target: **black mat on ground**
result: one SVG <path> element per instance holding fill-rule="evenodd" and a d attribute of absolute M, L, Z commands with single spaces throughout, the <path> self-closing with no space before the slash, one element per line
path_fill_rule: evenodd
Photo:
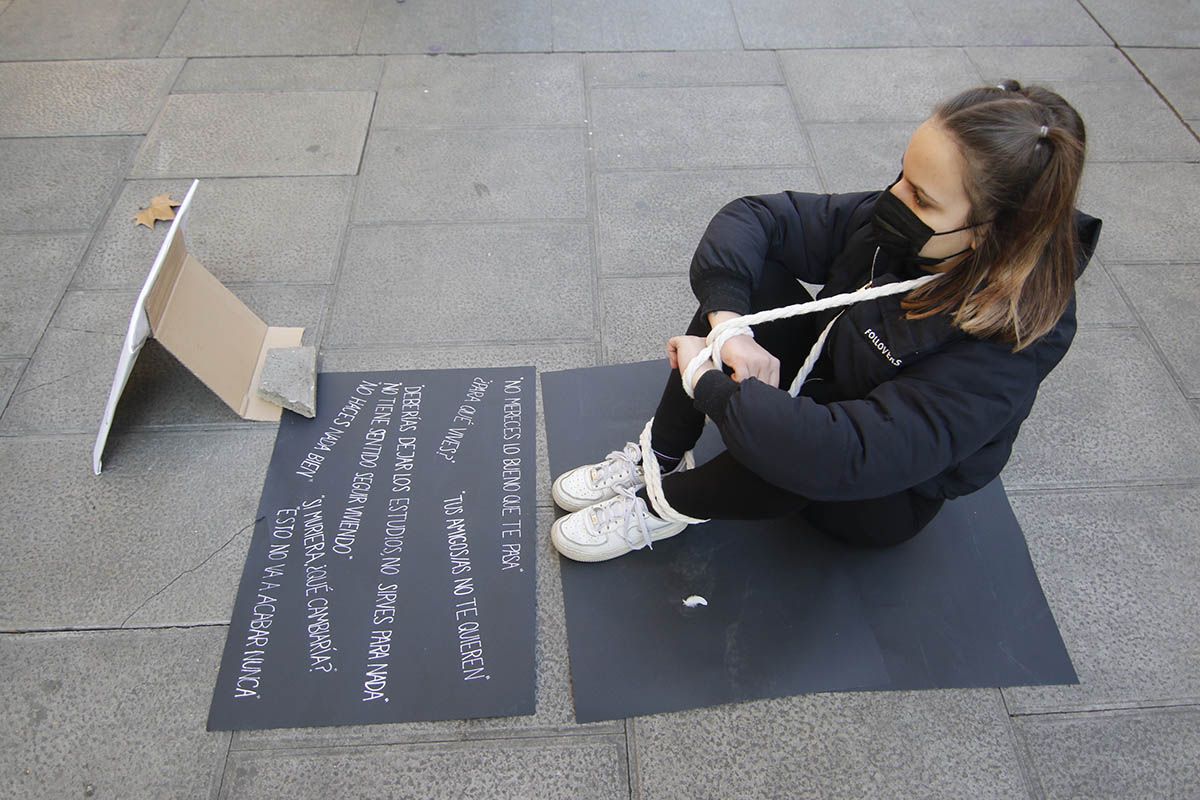
<path fill-rule="evenodd" d="M 318 381 L 318 418 L 311 420 L 286 412 L 281 422 L 236 602 L 208 721 L 210 731 L 450 719 L 533 714 L 535 685 L 535 380 L 533 368 L 321 374 Z"/>
<path fill-rule="evenodd" d="M 847 546 L 810 528 L 797 518 L 760 522 L 711 522 L 615 560 L 592 564 L 561 560 L 576 717 L 580 723 L 812 692 L 1008 686 L 1078 682 L 1030 560 L 1026 544 L 999 480 L 972 495 L 949 503 L 918 537 L 894 548 L 875 550 Z M 637 437 L 654 408 L 668 373 L 665 361 L 547 373 L 541 377 L 552 475 L 597 459 Z M 700 463 L 721 450 L 719 434 L 709 425 L 696 452 Z M 708 606 L 686 607 L 682 601 L 693 594 L 706 598 Z"/>

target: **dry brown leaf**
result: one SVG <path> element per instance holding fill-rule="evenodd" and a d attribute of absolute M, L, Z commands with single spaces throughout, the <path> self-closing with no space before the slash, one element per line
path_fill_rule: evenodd
<path fill-rule="evenodd" d="M 148 207 L 140 210 L 138 214 L 133 218 L 136 224 L 143 225 L 149 228 L 153 228 L 156 221 L 161 220 L 165 221 L 174 219 L 175 214 L 172 208 L 180 206 L 180 202 L 172 200 L 169 194 L 163 194 L 152 198 Z"/>

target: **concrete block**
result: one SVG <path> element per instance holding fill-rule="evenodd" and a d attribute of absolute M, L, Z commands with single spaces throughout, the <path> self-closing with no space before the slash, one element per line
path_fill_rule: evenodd
<path fill-rule="evenodd" d="M 1191 416 L 1185 400 L 1140 330 L 1090 327 L 1079 331 L 1067 356 L 1042 385 L 1033 410 L 1023 427 L 1004 475 L 1007 487 L 1061 487 L 1181 481 L 1200 479 L 1200 423 Z"/>
<path fill-rule="evenodd" d="M 1186 395 L 1193 398 L 1200 397 L 1200 361 L 1197 357 L 1197 348 L 1200 343 L 1200 318 L 1195 311 L 1200 305 L 1200 289 L 1196 282 L 1200 269 L 1196 264 L 1178 265 L 1114 265 L 1113 273 L 1166 358 L 1168 365 L 1177 377 Z"/>
<path fill-rule="evenodd" d="M 1081 4 L 1070 0 L 1024 0 L 1018 8 L 1006 7 L 989 0 L 924 0 L 911 4 L 913 15 L 927 36 L 929 45 L 1102 45 L 1111 42 Z"/>
<path fill-rule="evenodd" d="M 621 172 L 601 173 L 596 176 L 600 273 L 607 276 L 659 274 L 673 276 L 686 274 L 694 251 L 712 217 L 726 204 L 741 196 L 774 193 L 788 190 L 816 192 L 820 190 L 818 175 L 812 168 L 710 170 L 679 172 Z"/>
<path fill-rule="evenodd" d="M 1017 717 L 1013 725 L 1026 752 L 1038 796 L 1049 798 L 1105 798 L 1130 800 L 1195 797 L 1200 785 L 1200 762 L 1194 756 L 1200 749 L 1200 711 L 1193 707 L 1075 715 Z"/>
<path fill-rule="evenodd" d="M 174 93 L 190 92 L 279 91 L 376 91 L 383 68 L 382 58 L 367 56 L 314 56 L 306 57 L 280 56 L 190 59 L 172 89 Z"/>
<path fill-rule="evenodd" d="M 391 0 L 373 0 L 362 33 L 358 48 L 359 53 L 425 53 L 548 52 L 552 50 L 551 0 L 407 0 L 403 4 Z"/>
<path fill-rule="evenodd" d="M 336 270 L 353 190 L 352 177 L 323 177 L 215 179 L 203 180 L 188 215 L 187 247 L 220 281 L 227 282 L 328 283 Z M 131 217 L 153 197 L 166 192 L 182 200 L 191 182 L 186 179 L 127 181 L 94 240 L 73 284 L 76 288 L 141 287 L 169 226 L 160 223 L 153 231 L 134 224 Z"/>
<path fill-rule="evenodd" d="M 1092 162 L 1116 161 L 1200 161 L 1200 144 L 1151 87 L 1142 82 L 1105 82 L 1057 82 L 1049 85 L 1075 107 L 1087 126 L 1087 143 L 1088 157 Z"/>
<path fill-rule="evenodd" d="M 317 0 L 209 0 L 189 5 L 164 45 L 161 56 L 295 55 L 353 53 L 363 24 L 369 0 L 343 0 L 333 4 Z"/>
<path fill-rule="evenodd" d="M 780 54 L 787 80 L 793 91 L 803 122 L 870 122 L 899 121 L 920 122 L 929 117 L 937 103 L 963 89 L 978 85 L 979 75 L 963 50 L 955 48 L 913 48 L 901 49 L 792 51 Z"/>
<path fill-rule="evenodd" d="M 1195 187 L 1200 185 L 1200 163 L 1095 163 L 1086 168 L 1081 194 L 1080 208 L 1103 219 L 1105 224 L 1097 253 L 1108 263 L 1161 262 L 1171 261 L 1200 264 L 1200 206 L 1195 203 Z"/>
<path fill-rule="evenodd" d="M 1138 66 L 1164 95 L 1169 103 L 1186 119 L 1200 118 L 1200 86 L 1197 77 L 1200 73 L 1200 50 L 1188 49 L 1136 48 L 1128 51 Z"/>
<path fill-rule="evenodd" d="M 783 86 L 718 86 L 675 88 L 596 88 L 591 91 L 593 142 L 597 169 L 691 169 L 712 167 L 806 165 L 812 162 L 799 128 L 789 94 Z"/>
<path fill-rule="evenodd" d="M 46 331 L 0 423 L 0 433 L 89 433 L 94 437 L 102 415 L 137 292 L 137 288 L 111 292 L 68 292 Z M 146 345 L 137 362 L 118 411 L 115 430 L 164 426 L 229 425 L 251 429 L 258 424 L 243 421 L 169 353 L 152 340 Z M 306 327 L 306 343 L 317 342 L 328 290 L 324 287 L 234 286 L 234 293 L 271 325 Z"/>
<path fill-rule="evenodd" d="M 96 0 L 84 4 L 63 0 L 17 0 L 5 13 L 5 4 L 0 6 L 0 11 L 6 14 L 0 33 L 0 61 L 26 60 L 152 58 L 156 56 L 188 0 Z"/>
<path fill-rule="evenodd" d="M 485 129 L 392 130 L 372 132 L 367 148 L 353 217 L 354 221 L 478 221 L 541 218 L 582 218 L 587 214 L 585 171 L 585 132 L 581 129 Z"/>
<path fill-rule="evenodd" d="M 1005 711 L 996 690 L 847 693 L 820 694 L 745 703 L 635 719 L 632 740 L 643 798 L 769 798 L 792 797 L 849 798 L 877 797 L 1006 798 L 1025 797 L 1025 787 Z"/>
<path fill-rule="evenodd" d="M 67 136 L 145 133 L 150 127 L 170 87 L 183 65 L 183 60 L 149 59 L 122 61 L 80 61 L 21 63 L 0 63 L 0 137 Z"/>
<path fill-rule="evenodd" d="M 234 753 L 229 760 L 221 798 L 275 798 L 301 785 L 315 797 L 340 797 L 354 792 L 374 796 L 419 797 L 437 800 L 475 795 L 502 800 L 521 800 L 534 797 L 577 798 L 581 800 L 624 800 L 629 797 L 624 737 L 617 736 L 389 747 L 351 748 L 334 747 L 285 753 L 275 752 Z"/>
<path fill-rule="evenodd" d="M 357 174 L 374 98 L 372 92 L 289 92 L 285 93 L 194 94 L 172 95 L 149 133 L 132 172 L 132 178 L 327 175 Z"/>
<path fill-rule="evenodd" d="M 1200 696 L 1200 675 L 1193 656 L 1200 644 L 1200 592 L 1194 578 L 1200 566 L 1200 554 L 1194 544 L 1200 532 L 1200 489 L 1182 487 L 1013 494 L 1011 499 L 1048 601 L 1080 679 L 1079 685 L 1015 687 L 1003 689 L 1010 711 L 1018 714 L 1192 702 Z"/>
<path fill-rule="evenodd" d="M 835 4 L 817 0 L 795 0 L 783 4 L 776 0 L 731 0 L 745 48 L 751 49 L 866 47 L 897 47 L 920 46 L 929 43 L 928 35 L 917 22 L 908 4 L 902 0 L 850 0 Z"/>
<path fill-rule="evenodd" d="M 257 390 L 258 396 L 308 418 L 316 417 L 316 348 L 311 346 L 288 348 L 275 348 L 268 350 Z"/>
<path fill-rule="evenodd" d="M 1200 47 L 1200 9 L 1193 3 L 1174 0 L 1153 0 L 1143 3 L 1133 4 L 1119 0 L 1087 0 L 1087 8 L 1121 46 L 1178 47 Z"/>
<path fill-rule="evenodd" d="M 994 84 L 1006 78 L 1013 78 L 1025 85 L 1043 84 L 1047 82 L 1116 81 L 1142 81 L 1141 77 L 1115 46 L 1040 47 L 966 47 L 966 53 L 979 70 L 984 84 Z"/>
<path fill-rule="evenodd" d="M 0 637 L 0 666 L 5 676 L 7 700 L 0 709 L 0 767 L 5 775 L 6 796 L 15 800 L 51 797 L 114 797 L 153 800 L 215 796 L 219 786 L 230 734 L 205 732 L 204 725 L 213 677 L 217 669 L 224 628 L 193 630 L 59 633 Z"/>
<path fill-rule="evenodd" d="M 15 387 L 28 362 L 22 359 L 2 359 L 0 363 L 0 413 L 1 415 Z"/>
<path fill-rule="evenodd" d="M 778 84 L 784 82 L 774 53 L 736 50 L 715 50 L 691 52 L 592 53 L 585 56 L 588 86 L 680 86 Z"/>
<path fill-rule="evenodd" d="M 675 277 L 607 278 L 601 281 L 601 296 L 603 305 L 602 340 L 604 349 L 603 364 L 613 364 L 655 359 L 662 359 L 664 384 L 669 371 L 666 353 L 666 342 L 670 337 L 683 334 L 699 305 L 690 289 L 686 269 Z"/>
<path fill-rule="evenodd" d="M 118 627 L 186 571 L 200 567 L 254 522 L 262 481 L 273 445 L 274 430 L 261 425 L 254 429 L 181 433 L 125 434 L 110 440 L 103 477 L 92 475 L 89 461 L 95 434 L 64 437 L 0 437 L 0 456 L 4 463 L 23 465 L 0 476 L 0 522 L 5 530 L 23 532 L 10 540 L 0 574 L 0 627 L 10 631 L 51 628 Z M 230 581 L 195 587 L 184 617 L 173 622 L 193 624 L 228 621 L 237 578 Z"/>
<path fill-rule="evenodd" d="M 807 125 L 818 168 L 824 180 L 826 189 L 831 192 L 846 192 L 882 190 L 895 180 L 901 169 L 902 159 L 911 137 L 919 122 L 900 122 L 821 123 Z"/>
<path fill-rule="evenodd" d="M 133 137 L 89 137 L 54 139 L 0 139 L 0 233 L 73 230 L 80 231 L 90 230 L 107 208 L 115 185 L 128 169 L 139 140 Z"/>
<path fill-rule="evenodd" d="M 87 243 L 87 234 L 22 234 L 18 235 L 0 235 L 0 315 L 0 355 L 27 356 L 32 353 L 58 303 Z"/>
<path fill-rule="evenodd" d="M 396 128 L 445 125 L 583 125 L 585 117 L 580 57 L 571 54 L 472 55 L 453 59 L 426 56 L 395 56 L 388 59 L 372 123 L 374 128 Z"/>
<path fill-rule="evenodd" d="M 1083 275 L 1076 282 L 1077 312 L 1077 321 L 1081 326 L 1100 325 L 1136 327 L 1138 323 L 1124 299 L 1120 294 L 1109 273 L 1098 259 L 1094 258 Z"/>
<path fill-rule="evenodd" d="M 660 0 L 654 3 L 645 3 L 634 0 L 557 0 L 553 3 L 554 49 L 571 51 L 678 50 L 741 49 L 736 20 L 729 4 L 723 0 Z"/>
<path fill-rule="evenodd" d="M 560 339 L 590 340 L 594 334 L 588 228 L 580 223 L 531 223 L 516 225 L 445 225 L 360 227 L 352 229 L 326 344 L 342 348 L 395 344 L 406 345 Z"/>
<path fill-rule="evenodd" d="M 476 739 L 524 738 L 545 735 L 624 733 L 624 721 L 606 722 L 577 725 L 574 720 L 568 657 L 565 619 L 559 569 L 559 557 L 549 541 L 549 528 L 553 521 L 553 512 L 542 508 L 538 516 L 537 575 L 537 712 L 533 716 L 374 725 L 236 732 L 232 746 L 235 751 L 252 750 L 272 751 L 286 748 L 354 746 L 400 743 L 459 741 Z M 549 485 L 550 479 L 539 477 L 539 484 Z"/>

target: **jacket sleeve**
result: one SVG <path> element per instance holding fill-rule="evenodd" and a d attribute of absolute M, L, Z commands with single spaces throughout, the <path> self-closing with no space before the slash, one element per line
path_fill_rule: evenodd
<path fill-rule="evenodd" d="M 880 497 L 914 487 L 964 460 L 992 440 L 1029 400 L 1038 383 L 1036 360 L 1001 344 L 968 339 L 901 370 L 896 377 L 879 385 L 866 398 L 822 405 L 806 397 L 791 398 L 787 392 L 750 378 L 738 384 L 714 369 L 703 374 L 696 387 L 696 405 L 716 422 L 728 450 L 737 460 L 772 484 L 814 500 L 839 501 Z"/>
<path fill-rule="evenodd" d="M 843 194 L 816 194 L 787 191 L 775 194 L 742 197 L 727 204 L 711 220 L 694 254 L 690 269 L 691 287 L 700 301 L 702 313 L 726 309 L 743 314 L 749 312 L 751 292 L 759 285 L 764 262 L 769 259 L 782 264 L 796 277 L 809 283 L 824 284 L 833 260 L 843 248 L 850 233 L 866 221 L 879 192 Z"/>

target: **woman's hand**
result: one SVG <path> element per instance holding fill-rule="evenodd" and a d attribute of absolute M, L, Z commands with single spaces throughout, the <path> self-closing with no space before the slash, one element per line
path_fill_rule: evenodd
<path fill-rule="evenodd" d="M 748 378 L 753 377 L 773 387 L 778 387 L 780 379 L 780 363 L 778 359 L 762 347 L 751 336 L 741 335 L 727 340 L 721 352 L 721 360 L 732 368 L 734 381 L 740 382 Z"/>
<path fill-rule="evenodd" d="M 683 335 L 672 337 L 667 344 L 667 353 L 671 368 L 676 369 L 683 373 L 692 360 L 706 347 L 706 340 L 701 337 Z M 708 368 L 712 368 L 710 363 Z"/>

